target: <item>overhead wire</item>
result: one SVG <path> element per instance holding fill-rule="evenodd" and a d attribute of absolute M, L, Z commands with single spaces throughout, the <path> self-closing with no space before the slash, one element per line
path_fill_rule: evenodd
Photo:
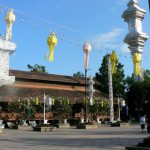
<path fill-rule="evenodd" d="M 36 20 L 50 24 L 59 27 L 57 28 L 61 28 L 72 31 L 72 32 L 81 33 L 83 33 L 77 29 L 70 27 L 60 24 L 59 24 L 47 19 L 36 17 L 27 13 L 23 12 L 19 10 L 13 9 L 14 11 L 15 12 L 21 15 L 26 16 L 27 16 Z M 4 5 L 0 5 L 1 8 L 4 8 L 9 9 L 10 7 Z"/>
<path fill-rule="evenodd" d="M 74 33 L 83 34 L 80 30 L 70 27 L 60 24 L 59 24 L 47 19 L 36 17 L 32 15 L 16 9 L 13 9 L 13 10 L 16 14 L 18 16 L 21 18 L 21 23 L 22 23 L 26 20 L 30 20 L 31 24 L 32 24 L 32 28 L 37 27 L 35 26 L 41 25 L 39 22 L 44 22 L 51 25 L 55 26 L 55 30 L 54 28 L 53 30 L 46 26 L 47 25 L 42 25 L 46 30 L 50 33 L 53 31 L 58 33 L 60 36 L 61 41 L 66 40 L 67 40 L 69 45 L 73 43 L 73 38 L 69 36 L 65 36 L 57 31 L 57 29 L 61 28 L 62 29 L 68 30 L 74 32 Z M 10 7 L 4 5 L 0 5 L 0 13 L 3 13 L 3 8 L 6 9 L 10 9 Z M 103 51 L 100 48 L 101 53 L 102 52 L 105 50 L 110 53 L 110 51 L 115 50 L 113 49 L 102 47 Z M 81 38 L 79 41 L 78 39 L 76 46 L 79 47 L 80 47 L 81 43 Z M 91 43 L 94 50 L 98 49 L 96 47 L 96 46 Z M 122 51 L 118 51 L 119 53 Z"/>

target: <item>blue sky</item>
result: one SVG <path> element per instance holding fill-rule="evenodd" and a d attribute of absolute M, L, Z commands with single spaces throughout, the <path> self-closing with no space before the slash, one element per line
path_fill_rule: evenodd
<path fill-rule="evenodd" d="M 15 54 L 12 55 L 10 59 L 10 68 L 18 70 L 28 70 L 27 63 L 32 65 L 37 64 L 46 66 L 47 71 L 51 74 L 70 75 L 78 71 L 84 72 L 84 54 L 82 49 L 84 42 L 88 41 L 92 43 L 92 50 L 90 54 L 89 67 L 88 75 L 95 75 L 99 68 L 101 64 L 103 56 L 108 53 L 111 53 L 112 50 L 116 50 L 119 57 L 119 61 L 124 65 L 125 75 L 131 75 L 133 71 L 133 68 L 131 56 L 126 46 L 123 41 L 124 37 L 128 32 L 128 26 L 121 17 L 122 13 L 127 7 L 128 0 L 0 0 L 0 12 L 1 10 L 0 19 L 0 34 L 5 34 L 6 27 L 4 19 L 7 9 L 7 8 L 13 8 L 16 15 L 16 20 L 13 26 L 13 37 L 12 41 L 17 44 L 17 48 Z M 49 62 L 44 59 L 45 56 L 48 52 L 47 38 L 49 35 L 49 31 L 54 31 L 58 39 L 58 43 L 55 49 L 54 58 L 54 62 Z M 147 13 L 143 22 L 143 31 L 150 35 L 150 14 L 148 11 L 148 0 L 140 0 L 140 6 L 145 9 Z M 145 45 L 143 56 L 142 65 L 143 69 L 150 69 L 150 58 L 147 56 L 150 56 L 150 41 L 148 40 Z"/>

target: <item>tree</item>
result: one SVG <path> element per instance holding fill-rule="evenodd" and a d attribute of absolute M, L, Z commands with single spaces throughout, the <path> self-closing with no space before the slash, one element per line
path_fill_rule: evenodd
<path fill-rule="evenodd" d="M 78 71 L 78 72 L 73 74 L 74 77 L 84 77 L 84 74 L 82 72 Z"/>
<path fill-rule="evenodd" d="M 36 64 L 33 66 L 29 64 L 27 66 L 30 71 L 33 72 L 42 73 L 47 74 L 49 72 L 46 71 L 46 67 L 42 65 L 41 66 L 37 64 Z"/>
<path fill-rule="evenodd" d="M 145 82 L 149 82 L 150 84 L 150 70 L 146 70 L 143 72 L 144 76 L 144 80 Z"/>
<path fill-rule="evenodd" d="M 135 82 L 134 78 L 134 74 L 133 73 L 131 77 L 129 76 L 126 77 L 125 81 L 126 85 L 125 83 L 126 87 L 124 88 L 126 88 L 126 92 L 128 92 L 130 88 Z M 150 70 L 147 70 L 143 71 L 143 78 L 144 80 L 142 81 L 149 83 L 150 83 Z M 139 82 L 141 82 L 140 80 Z"/>
<path fill-rule="evenodd" d="M 96 73 L 96 80 L 100 82 L 100 90 L 105 93 L 106 93 L 110 92 L 108 90 L 108 64 L 107 66 L 108 55 L 105 55 L 103 58 L 101 66 L 99 70 L 99 73 Z"/>
<path fill-rule="evenodd" d="M 124 99 L 125 95 L 125 79 L 124 79 L 125 77 L 124 72 L 123 65 L 117 61 L 116 68 L 117 66 L 117 70 L 116 74 L 114 74 L 112 78 L 113 80 L 113 91 L 114 97 L 123 97 Z M 108 57 L 109 55 L 108 54 L 104 56 L 102 62 L 100 69 L 99 68 L 99 73 L 96 73 L 96 81 L 97 79 L 100 83 L 100 90 L 103 92 L 108 94 L 109 93 L 108 89 L 109 91 L 108 78 Z"/>
<path fill-rule="evenodd" d="M 62 120 L 63 119 L 67 119 L 69 117 L 72 110 L 69 98 L 67 97 L 58 97 L 54 99 L 54 110 L 53 110 L 56 114 L 57 112 L 57 116 L 61 122 Z"/>
<path fill-rule="evenodd" d="M 134 75 L 133 73 L 131 77 L 127 76 L 125 80 L 125 88 L 126 92 L 128 92 L 130 88 L 134 83 Z"/>
<path fill-rule="evenodd" d="M 144 78 L 143 82 L 135 82 L 134 79 L 134 75 L 133 73 L 131 77 L 128 76 L 126 79 L 126 87 L 127 97 L 127 101 L 129 108 L 129 112 L 131 116 L 137 118 L 138 120 L 141 113 L 146 113 L 144 114 L 150 115 L 149 111 L 150 105 L 150 70 L 146 70 L 143 72 L 143 76 Z"/>
<path fill-rule="evenodd" d="M 129 114 L 132 116 L 130 117 L 134 117 L 138 119 L 139 119 L 140 115 L 144 113 L 145 114 L 150 115 L 149 109 L 150 107 L 150 83 L 144 81 L 142 82 L 134 82 L 129 89 L 129 91 L 127 93 L 127 101 L 129 108 Z"/>
<path fill-rule="evenodd" d="M 93 114 L 93 116 L 108 115 L 109 113 L 109 101 L 106 99 L 105 99 L 98 97 L 94 97 L 93 100 L 93 105 L 89 105 L 89 113 Z"/>

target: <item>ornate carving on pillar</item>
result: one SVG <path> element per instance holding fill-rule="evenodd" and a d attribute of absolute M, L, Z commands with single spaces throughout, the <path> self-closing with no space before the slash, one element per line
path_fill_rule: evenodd
<path fill-rule="evenodd" d="M 147 12 L 143 9 L 139 7 L 139 3 L 138 0 L 130 0 L 127 6 L 129 7 L 123 12 L 122 17 L 123 19 L 124 17 L 124 21 L 128 23 L 128 26 L 129 32 L 126 36 L 124 40 L 124 42 L 128 44 L 128 48 L 130 49 L 132 57 L 135 53 L 139 55 L 140 58 L 141 56 L 141 60 L 142 62 L 142 55 L 144 47 L 145 41 L 150 37 L 147 34 L 142 31 L 142 20 L 143 20 L 146 13 Z M 135 78 L 140 78 L 141 74 L 140 74 Z M 134 73 L 135 71 L 135 64 L 134 66 Z M 141 67 L 141 62 L 140 63 L 140 69 Z"/>
<path fill-rule="evenodd" d="M 14 51 L 15 53 L 16 45 L 16 44 L 12 42 L 8 41 L 12 38 L 12 24 L 15 20 L 15 15 L 13 13 L 13 9 L 10 9 L 7 14 L 5 20 L 6 18 L 7 28 L 6 35 L 5 39 L 1 37 L 0 38 L 0 86 L 14 83 L 15 81 L 15 76 L 9 76 L 9 59 L 10 53 L 11 55 Z"/>

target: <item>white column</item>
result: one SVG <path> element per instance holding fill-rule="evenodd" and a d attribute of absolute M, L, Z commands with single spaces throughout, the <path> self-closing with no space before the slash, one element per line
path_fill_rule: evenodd
<path fill-rule="evenodd" d="M 110 122 L 112 122 L 113 124 L 114 120 L 114 114 L 113 101 L 113 92 L 112 79 L 111 65 L 110 57 L 108 57 L 108 77 L 109 91 L 109 97 L 110 111 Z"/>
<path fill-rule="evenodd" d="M 44 92 L 44 111 L 43 116 L 44 114 L 43 119 L 43 123 L 45 124 L 46 123 L 45 114 L 45 104 L 46 96 Z"/>
<path fill-rule="evenodd" d="M 16 44 L 9 41 L 7 41 L 4 39 L 0 38 L 0 86 L 14 83 L 15 81 L 15 77 L 13 76 L 9 76 L 9 58 L 10 54 L 11 54 L 15 51 L 16 47 Z"/>

